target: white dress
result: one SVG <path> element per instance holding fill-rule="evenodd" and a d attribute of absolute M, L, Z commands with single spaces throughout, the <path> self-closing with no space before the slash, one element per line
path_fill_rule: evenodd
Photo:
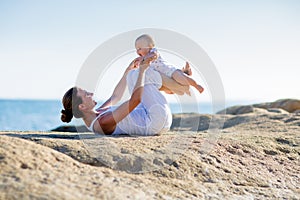
<path fill-rule="evenodd" d="M 114 130 L 113 135 L 125 134 L 134 135 L 156 135 L 160 134 L 169 130 L 172 123 L 172 117 L 170 109 L 164 96 L 160 93 L 159 89 L 162 84 L 161 75 L 156 71 L 152 69 L 148 68 L 145 73 L 145 79 L 144 90 L 141 103 L 128 115 L 116 125 L 116 129 Z M 139 72 L 137 68 L 137 70 L 132 70 L 128 73 L 127 78 L 127 83 L 130 94 L 132 94 L 134 87 L 136 83 Z M 95 121 L 102 115 L 98 115 L 91 124 L 88 129 L 95 133 L 93 128 Z M 112 107 L 104 112 L 112 111 L 117 107 Z"/>

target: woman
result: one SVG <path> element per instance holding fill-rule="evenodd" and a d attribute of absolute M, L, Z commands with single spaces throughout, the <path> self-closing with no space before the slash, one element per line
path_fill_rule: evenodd
<path fill-rule="evenodd" d="M 83 118 L 86 126 L 92 131 L 96 133 L 103 133 L 109 135 L 125 134 L 136 135 L 155 135 L 169 130 L 172 122 L 172 116 L 170 110 L 164 97 L 160 92 L 159 89 L 169 92 L 171 91 L 179 94 L 188 91 L 188 87 L 179 85 L 174 81 L 166 77 L 151 69 L 148 69 L 150 61 L 156 58 L 152 57 L 142 61 L 136 70 L 135 59 L 126 70 L 123 76 L 117 85 L 112 95 L 101 107 L 96 110 L 94 110 L 96 103 L 93 99 L 93 94 L 86 91 L 78 87 L 74 87 L 67 91 L 62 100 L 65 110 L 62 110 L 61 120 L 64 122 L 70 122 L 73 116 L 77 118 Z M 111 107 L 122 98 L 127 84 L 131 95 L 130 99 L 126 101 L 122 104 L 116 107 Z"/>

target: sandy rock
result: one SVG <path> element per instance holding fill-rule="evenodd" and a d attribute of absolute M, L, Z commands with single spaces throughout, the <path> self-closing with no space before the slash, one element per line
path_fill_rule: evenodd
<path fill-rule="evenodd" d="M 280 108 L 287 111 L 288 112 L 292 113 L 293 112 L 300 109 L 300 100 L 294 99 L 282 99 L 274 102 L 258 104 L 254 104 L 253 106 L 255 107 L 267 109 L 272 108 Z"/>
<path fill-rule="evenodd" d="M 272 112 L 268 110 L 261 108 L 253 108 L 253 113 L 258 114 L 271 114 Z"/>
<path fill-rule="evenodd" d="M 14 137 L 1 136 L 1 144 L 0 148 L 1 162 L 1 176 L 0 195 L 1 199 L 92 199 L 96 198 L 101 199 L 108 199 L 115 198 L 119 199 L 126 198 L 144 198 L 146 195 L 151 198 L 151 187 L 148 191 L 142 192 L 134 186 L 126 183 L 134 181 L 123 176 L 123 182 L 115 181 L 115 177 L 119 177 L 117 171 L 114 176 L 112 170 L 105 168 L 96 168 L 88 165 L 82 164 L 63 154 L 56 151 L 40 145 Z"/>
<path fill-rule="evenodd" d="M 300 113 L 300 109 L 296 110 L 292 113 L 299 114 Z"/>
<path fill-rule="evenodd" d="M 231 114 L 233 115 L 244 114 L 253 112 L 254 110 L 253 106 L 249 105 L 244 105 L 246 106 L 235 106 L 227 108 L 224 110 L 217 112 L 217 114 Z"/>
<path fill-rule="evenodd" d="M 62 132 L 0 132 L 0 199 L 300 199 L 300 140 L 299 136 L 300 128 L 300 115 L 293 113 L 288 113 L 279 109 L 271 110 L 260 108 L 254 108 L 252 112 L 239 115 L 214 115 L 184 114 L 174 115 L 172 130 L 160 136 L 140 137 L 121 136 L 117 137 L 104 137 L 87 132 L 82 133 Z"/>
<path fill-rule="evenodd" d="M 267 111 L 269 112 L 283 114 L 289 114 L 289 112 L 287 112 L 287 111 L 280 108 L 268 108 Z"/>
<path fill-rule="evenodd" d="M 228 114 L 237 115 L 251 113 L 260 113 L 260 114 L 264 113 L 266 114 L 279 113 L 283 114 L 295 112 L 300 109 L 300 100 L 292 99 L 281 99 L 283 100 L 278 100 L 274 102 L 263 103 L 250 105 L 247 105 L 233 106 L 217 112 L 217 114 Z"/>
<path fill-rule="evenodd" d="M 61 132 L 91 132 L 86 128 L 87 127 L 83 125 L 77 126 L 69 126 L 63 125 L 65 126 L 60 126 L 53 129 L 50 131 Z"/>
<path fill-rule="evenodd" d="M 273 113 L 272 115 L 261 113 L 249 113 L 241 115 L 207 115 L 187 114 L 175 116 L 172 131 L 160 136 L 146 137 L 100 137 L 88 132 L 79 134 L 64 132 L 0 132 L 0 199 L 284 199 L 300 199 L 300 177 L 299 169 L 300 141 L 298 135 L 300 131 L 300 116 L 296 114 Z M 210 122 L 224 122 L 224 126 L 218 130 L 210 128 Z M 195 132 L 188 129 L 196 129 L 204 131 Z M 199 123 L 194 124 L 198 117 Z"/>

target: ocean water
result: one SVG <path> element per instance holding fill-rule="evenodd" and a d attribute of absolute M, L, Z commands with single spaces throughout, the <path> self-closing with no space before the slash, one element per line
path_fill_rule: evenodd
<path fill-rule="evenodd" d="M 60 121 L 60 112 L 62 108 L 61 100 L 0 100 L 0 130 L 5 131 L 48 131 L 62 125 L 70 125 Z M 210 104 L 206 103 L 196 105 L 188 104 L 180 105 L 176 103 L 169 103 L 172 113 L 212 113 L 212 109 Z M 78 120 L 75 120 L 75 122 L 69 124 L 78 125 Z"/>
<path fill-rule="evenodd" d="M 49 101 L 45 100 L 0 100 L 0 130 L 12 130 L 27 131 L 31 130 L 38 131 L 36 130 L 43 131 L 50 130 L 62 124 L 60 121 L 60 115 L 61 105 L 60 101 L 50 100 Z"/>

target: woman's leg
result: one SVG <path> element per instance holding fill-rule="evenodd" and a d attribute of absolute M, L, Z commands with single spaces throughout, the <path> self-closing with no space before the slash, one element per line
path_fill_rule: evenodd
<path fill-rule="evenodd" d="M 145 78 L 144 90 L 141 104 L 142 104 L 145 109 L 147 114 L 146 121 L 145 134 L 150 135 L 158 134 L 163 131 L 169 130 L 172 122 L 172 116 L 169 107 L 165 98 L 158 89 L 161 88 L 162 81 L 160 73 L 152 69 L 147 69 L 146 73 Z M 138 74 L 138 70 L 128 72 L 127 78 L 127 82 L 130 93 L 132 93 Z"/>

